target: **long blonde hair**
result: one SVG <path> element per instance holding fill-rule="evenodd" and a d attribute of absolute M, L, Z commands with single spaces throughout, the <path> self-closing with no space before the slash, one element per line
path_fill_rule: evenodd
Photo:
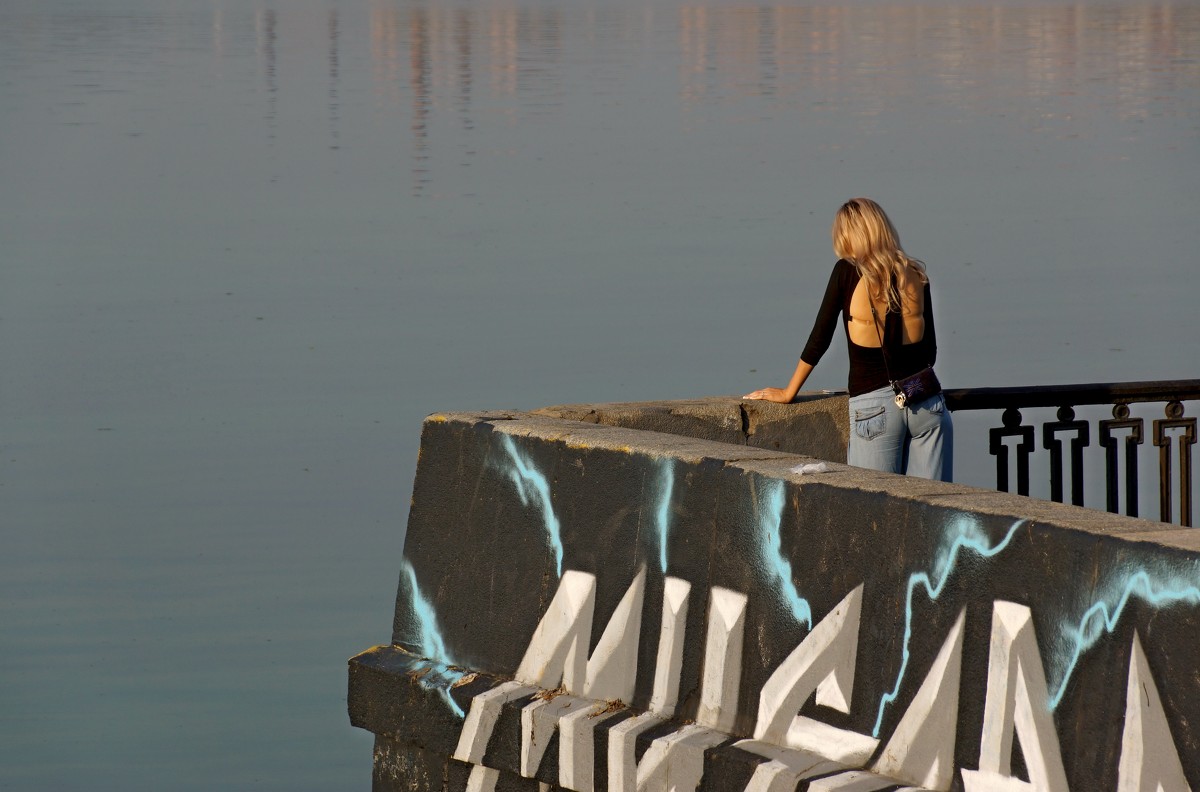
<path fill-rule="evenodd" d="M 898 235 L 888 216 L 876 202 L 868 198 L 853 198 L 842 205 L 836 213 L 832 229 L 833 247 L 836 255 L 853 263 L 867 282 L 870 296 L 874 302 L 884 302 L 884 295 L 889 309 L 899 309 L 901 301 L 895 278 L 911 267 L 922 284 L 929 282 L 924 263 L 909 256 L 901 247 Z"/>

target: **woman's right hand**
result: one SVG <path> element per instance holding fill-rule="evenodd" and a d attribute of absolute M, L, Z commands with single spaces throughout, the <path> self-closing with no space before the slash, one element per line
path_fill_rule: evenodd
<path fill-rule="evenodd" d="M 767 387 L 747 394 L 742 398 L 753 400 L 766 400 L 778 403 L 790 403 L 802 387 L 813 367 L 802 359 L 798 363 L 794 374 L 786 389 Z"/>
<path fill-rule="evenodd" d="M 766 400 L 781 403 L 785 403 L 789 400 L 783 390 L 779 388 L 769 387 L 754 391 L 742 397 L 749 400 Z"/>

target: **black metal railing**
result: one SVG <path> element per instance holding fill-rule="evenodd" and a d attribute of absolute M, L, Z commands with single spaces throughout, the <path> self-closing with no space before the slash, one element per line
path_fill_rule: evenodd
<path fill-rule="evenodd" d="M 1112 404 L 1112 418 L 1098 421 L 1098 446 L 1105 450 L 1106 505 L 1109 512 L 1118 513 L 1123 498 L 1127 515 L 1138 517 L 1138 450 L 1145 438 L 1144 418 L 1131 415 L 1130 403 L 1164 403 L 1163 417 L 1152 421 L 1151 441 L 1159 450 L 1159 497 L 1161 521 L 1172 522 L 1175 484 L 1179 485 L 1179 523 L 1184 526 L 1192 526 L 1192 451 L 1197 439 L 1197 416 L 1185 417 L 1183 402 L 1200 400 L 1200 380 L 1183 380 L 1075 385 L 957 389 L 945 390 L 947 405 L 952 411 L 1003 410 L 1000 426 L 989 430 L 989 453 L 996 458 L 996 487 L 1010 492 L 1010 469 L 1015 461 L 1017 493 L 1028 496 L 1030 489 L 1030 458 L 1036 451 L 1037 427 L 1024 423 L 1021 409 L 1057 408 L 1056 418 L 1041 425 L 1041 446 L 1049 453 L 1050 499 L 1064 503 L 1065 483 L 1070 479 L 1070 503 L 1084 505 L 1083 451 L 1091 442 L 1091 422 L 1076 417 L 1075 407 Z M 1172 461 L 1174 447 L 1178 461 L 1178 470 Z"/>

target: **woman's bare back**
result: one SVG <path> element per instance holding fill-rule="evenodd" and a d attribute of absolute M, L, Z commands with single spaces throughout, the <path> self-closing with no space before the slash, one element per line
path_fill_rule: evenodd
<path fill-rule="evenodd" d="M 875 309 L 881 322 L 877 327 L 872 317 L 871 300 L 867 280 L 861 279 L 856 286 L 850 301 L 850 315 L 848 319 L 849 340 L 858 346 L 876 348 L 880 347 L 880 337 L 882 333 L 882 322 L 887 310 L 886 300 L 875 302 Z M 907 267 L 898 275 L 897 286 L 900 292 L 903 323 L 903 344 L 919 343 L 924 337 L 924 284 L 913 267 Z"/>

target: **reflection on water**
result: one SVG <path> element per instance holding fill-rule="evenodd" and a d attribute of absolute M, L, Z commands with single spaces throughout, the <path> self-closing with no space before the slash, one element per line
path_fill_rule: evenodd
<path fill-rule="evenodd" d="M 771 97 L 776 107 L 794 107 L 812 115 L 849 114 L 865 125 L 919 97 L 922 107 L 952 108 L 955 115 L 989 114 L 1010 101 L 1035 109 L 1033 133 L 1074 135 L 1096 115 L 1125 120 L 1194 112 L 1190 94 L 1200 74 L 1200 7 L 1169 2 L 1140 5 L 1049 4 L 1035 8 L 972 4 L 918 5 L 705 5 L 565 9 L 548 5 L 486 4 L 480 8 L 438 3 L 415 5 L 372 0 L 367 20 L 374 91 L 407 114 L 414 190 L 418 195 L 431 184 L 431 129 L 440 115 L 452 115 L 463 131 L 474 130 L 473 104 L 510 119 L 530 119 L 564 109 L 579 70 L 616 93 L 639 61 L 676 64 L 675 100 L 683 110 L 698 104 L 735 102 L 746 97 Z M 74 12 L 65 15 L 16 15 L 2 35 L 19 45 L 8 54 L 68 48 L 76 59 L 130 47 L 134 58 L 195 45 L 180 33 L 186 21 L 152 13 Z M 215 5 L 211 10 L 211 49 L 216 58 L 237 58 L 250 40 L 261 63 L 267 139 L 277 138 L 281 81 L 279 51 L 292 35 L 300 46 L 312 39 L 316 13 L 309 7 L 265 6 L 252 10 Z M 340 7 L 324 10 L 330 146 L 339 148 Z M 103 72 L 82 68 L 70 86 L 90 95 L 117 88 L 87 79 Z"/>
<path fill-rule="evenodd" d="M 473 71 L 487 74 L 488 100 L 518 94 L 528 99 L 519 110 L 531 114 L 562 106 L 567 74 L 560 68 L 565 38 L 589 43 L 602 33 L 607 44 L 657 46 L 668 30 L 677 30 L 678 99 L 683 107 L 706 101 L 723 102 L 754 94 L 803 105 L 812 113 L 851 113 L 866 122 L 923 94 L 924 104 L 954 107 L 959 114 L 989 113 L 1000 99 L 1030 101 L 1039 107 L 1037 131 L 1055 134 L 1055 120 L 1088 121 L 1077 116 L 1102 111 L 1126 120 L 1166 113 L 1191 113 L 1196 109 L 1175 91 L 1193 88 L 1200 73 L 1200 8 L 1170 4 L 1127 6 L 1052 5 L 1040 8 L 964 5 L 925 7 L 801 6 L 719 7 L 683 5 L 673 14 L 626 8 L 593 10 L 567 17 L 557 9 L 425 7 L 399 9 L 393 4 L 375 2 L 371 17 L 373 56 L 381 91 L 401 102 L 406 93 L 411 105 L 414 158 L 427 161 L 428 129 L 435 106 L 460 115 L 464 129 L 472 128 L 469 111 Z M 417 185 L 429 183 L 428 168 L 416 170 Z M 984 84 L 1002 86 L 1008 97 L 978 88 Z"/>
<path fill-rule="evenodd" d="M 329 87 L 328 91 L 330 135 L 331 141 L 330 148 L 336 150 L 339 142 L 338 122 L 339 104 L 338 89 L 339 85 L 339 61 L 338 50 L 339 28 L 338 10 L 330 9 L 328 13 L 328 49 Z"/>
<path fill-rule="evenodd" d="M 267 122 L 267 138 L 272 141 L 276 138 L 278 92 L 276 42 L 277 42 L 277 16 L 275 10 L 268 10 L 256 16 L 257 29 L 259 36 L 259 48 L 264 64 L 267 93 L 267 104 L 265 117 Z"/>
<path fill-rule="evenodd" d="M 486 73 L 489 97 L 508 97 L 520 93 L 535 97 L 535 107 L 553 106 L 561 95 L 562 76 L 558 68 L 562 45 L 562 11 L 552 10 L 438 8 L 398 8 L 394 3 L 372 5 L 370 32 L 378 91 L 398 103 L 408 101 L 411 122 L 414 193 L 419 195 L 432 179 L 429 166 L 429 128 L 436 105 L 454 113 L 463 132 L 473 131 L 472 109 L 473 73 L 478 70 Z M 511 106 L 504 111 L 512 121 L 518 109 Z M 527 106 L 525 111 L 540 112 Z"/>
<path fill-rule="evenodd" d="M 345 724 L 345 657 L 387 639 L 420 422 L 431 411 L 741 393 L 787 380 L 832 263 L 828 226 L 837 203 L 855 193 L 877 196 L 897 221 L 910 251 L 928 262 L 937 303 L 941 378 L 951 387 L 1194 377 L 1179 330 L 1194 311 L 1194 252 L 1200 245 L 1200 5 L 1193 3 L 757 3 L 389 0 L 16 0 L 0 7 L 0 237 L 5 244 L 0 274 L 0 492 L 7 534 L 0 562 L 0 788 L 69 788 L 85 777 L 104 788 L 343 789 L 369 785 L 370 738 Z M 965 483 L 987 483 L 986 426 L 962 415 L 956 459 Z M 845 351 L 835 346 L 809 381 L 814 389 L 845 386 Z"/>

